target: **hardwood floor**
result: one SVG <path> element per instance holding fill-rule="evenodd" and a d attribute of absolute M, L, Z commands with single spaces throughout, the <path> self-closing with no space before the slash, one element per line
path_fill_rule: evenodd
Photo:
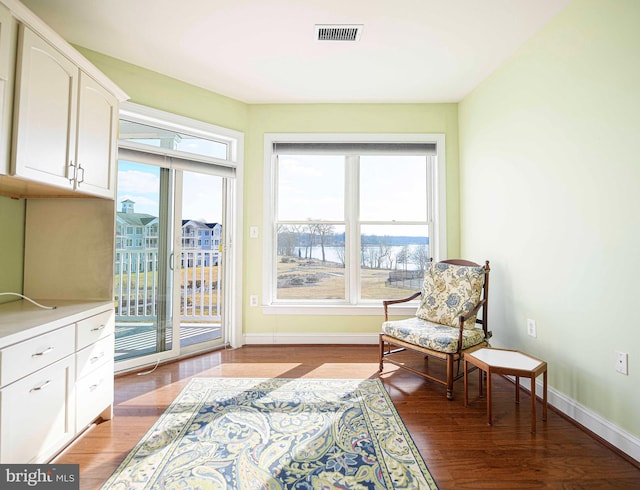
<path fill-rule="evenodd" d="M 493 426 L 487 426 L 485 400 L 477 398 L 479 377 L 474 372 L 470 382 L 470 407 L 463 407 L 463 380 L 456 382 L 453 401 L 446 401 L 444 387 L 388 365 L 381 378 L 433 476 L 441 489 L 521 488 L 612 489 L 640 488 L 640 469 L 550 409 L 547 422 L 538 421 L 537 434 L 530 434 L 530 401 L 528 393 L 522 392 L 519 406 L 514 404 L 514 384 L 503 378 L 493 377 Z M 116 378 L 114 419 L 93 426 L 57 458 L 54 462 L 80 464 L 80 489 L 98 489 L 137 442 L 192 377 L 264 377 L 377 378 L 377 346 L 247 346 L 240 349 L 218 351 L 158 367 L 153 373 L 142 376 L 131 374 Z M 430 368 L 440 367 L 438 361 L 430 361 Z M 541 412 L 538 401 L 538 418 Z"/>

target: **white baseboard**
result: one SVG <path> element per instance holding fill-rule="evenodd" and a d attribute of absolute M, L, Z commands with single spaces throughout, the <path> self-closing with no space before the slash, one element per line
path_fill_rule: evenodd
<path fill-rule="evenodd" d="M 640 439 L 605 419 L 601 416 L 572 399 L 549 386 L 548 391 L 548 403 L 555 408 L 640 463 Z M 252 345 L 318 344 L 335 344 L 374 345 L 378 344 L 378 334 L 245 334 L 245 344 Z M 542 380 L 536 380 L 536 396 L 542 396 Z M 530 390 L 530 380 L 526 378 L 521 378 L 521 384 L 525 389 Z"/>
<path fill-rule="evenodd" d="M 269 344 L 274 345 L 297 344 L 355 344 L 362 345 L 367 344 L 378 345 L 378 334 L 275 334 L 245 334 L 245 344 L 262 345 Z"/>
<path fill-rule="evenodd" d="M 596 413 L 572 399 L 551 387 L 548 387 L 548 403 L 561 412 L 632 458 L 636 461 L 640 463 L 640 439 L 612 423 Z M 543 385 L 541 380 L 536 380 L 536 395 L 541 398 L 543 391 Z M 529 391 L 531 387 L 529 378 L 521 378 L 520 383 L 522 387 Z M 511 375 L 507 377 L 515 381 Z"/>

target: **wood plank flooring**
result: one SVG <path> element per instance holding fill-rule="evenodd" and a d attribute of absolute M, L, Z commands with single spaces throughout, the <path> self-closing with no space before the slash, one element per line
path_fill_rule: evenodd
<path fill-rule="evenodd" d="M 496 375 L 493 379 L 493 426 L 487 426 L 485 399 L 478 399 L 478 376 L 474 371 L 470 383 L 470 407 L 464 408 L 462 379 L 456 382 L 453 402 L 445 400 L 445 387 L 385 364 L 385 371 L 381 377 L 387 390 L 435 479 L 441 489 L 518 489 L 522 488 L 569 489 L 640 489 L 640 469 L 550 409 L 547 423 L 540 420 L 541 407 L 538 401 L 537 435 L 530 434 L 530 397 L 522 390 L 519 406 L 514 404 L 514 384 Z M 246 346 L 240 349 L 217 351 L 158 367 L 152 374 L 142 375 L 131 374 L 116 378 L 114 419 L 95 425 L 61 454 L 54 462 L 80 464 L 80 489 L 98 489 L 132 448 L 192 377 L 254 377 L 377 378 L 377 346 Z M 439 362 L 431 360 L 429 369 L 439 369 Z M 425 361 L 415 357 L 408 357 L 420 364 Z"/>

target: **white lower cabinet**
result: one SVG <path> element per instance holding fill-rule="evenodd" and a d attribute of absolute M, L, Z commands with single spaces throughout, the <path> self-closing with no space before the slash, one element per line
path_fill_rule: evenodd
<path fill-rule="evenodd" d="M 30 306 L 8 304 L 0 305 L 0 463 L 42 463 L 49 460 L 99 416 L 108 420 L 112 414 L 114 375 L 114 312 L 111 304 L 87 307 L 70 302 L 49 312 L 33 311 Z M 23 329 L 19 329 L 21 321 L 25 324 Z"/>
<path fill-rule="evenodd" d="M 69 356 L 0 390 L 0 453 L 2 457 L 2 463 L 18 463 L 23 464 L 40 462 L 49 457 L 72 439 L 75 434 L 75 364 L 73 356 Z"/>

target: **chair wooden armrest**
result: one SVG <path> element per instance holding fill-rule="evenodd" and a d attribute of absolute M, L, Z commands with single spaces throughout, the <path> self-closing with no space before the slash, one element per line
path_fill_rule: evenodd
<path fill-rule="evenodd" d="M 470 318 L 476 315 L 479 310 L 487 301 L 486 299 L 481 299 L 472 310 L 465 315 L 460 315 L 459 318 L 459 323 L 461 328 L 462 328 L 465 321 Z M 478 322 L 481 323 L 483 322 Z"/>
<path fill-rule="evenodd" d="M 458 354 L 460 354 L 462 350 L 464 325 L 464 322 L 468 319 L 476 315 L 479 310 L 487 301 L 484 297 L 476 305 L 472 310 L 465 315 L 459 315 L 459 326 L 458 349 Z M 476 323 L 482 324 L 485 335 L 485 339 L 489 337 L 485 324 L 484 320 L 478 320 L 476 317 Z"/>
<path fill-rule="evenodd" d="M 420 296 L 421 296 L 421 291 L 418 291 L 409 296 L 401 299 L 385 300 L 383 302 L 385 321 L 388 321 L 388 306 L 395 304 L 404 303 L 412 300 Z"/>

